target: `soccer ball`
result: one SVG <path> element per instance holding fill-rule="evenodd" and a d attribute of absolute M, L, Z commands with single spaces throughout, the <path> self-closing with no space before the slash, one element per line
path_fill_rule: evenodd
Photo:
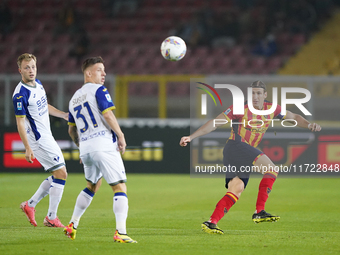
<path fill-rule="evenodd" d="M 160 48 L 162 56 L 167 60 L 174 61 L 178 61 L 182 59 L 185 55 L 187 50 L 185 42 L 180 37 L 174 36 L 170 36 L 163 41 Z"/>

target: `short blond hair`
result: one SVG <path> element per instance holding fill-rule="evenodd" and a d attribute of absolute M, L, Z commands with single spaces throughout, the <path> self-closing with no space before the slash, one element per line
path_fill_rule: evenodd
<path fill-rule="evenodd" d="M 32 54 L 28 53 L 23 53 L 25 54 L 20 55 L 17 60 L 18 67 L 21 68 L 21 64 L 23 60 L 29 61 L 33 59 L 36 63 L 37 61 L 36 57 Z"/>

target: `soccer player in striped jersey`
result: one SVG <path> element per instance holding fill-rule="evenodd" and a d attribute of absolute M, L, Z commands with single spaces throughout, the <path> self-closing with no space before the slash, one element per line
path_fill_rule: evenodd
<path fill-rule="evenodd" d="M 46 172 L 50 172 L 51 176 L 44 180 L 33 196 L 27 201 L 21 203 L 20 207 L 25 214 L 32 225 L 37 226 L 35 218 L 35 207 L 40 200 L 49 194 L 49 204 L 48 213 L 43 222 L 45 226 L 52 227 L 64 227 L 57 216 L 57 211 L 63 192 L 67 176 L 67 173 L 62 152 L 51 133 L 49 115 L 59 117 L 68 120 L 68 113 L 59 110 L 48 104 L 46 94 L 43 85 L 36 79 L 37 69 L 35 56 L 31 54 L 25 53 L 18 57 L 17 63 L 22 79 L 16 87 L 13 94 L 13 101 L 18 132 L 25 147 L 25 158 L 30 164 L 36 158 L 44 168 Z"/>
<path fill-rule="evenodd" d="M 225 233 L 217 226 L 218 221 L 223 217 L 238 200 L 248 183 L 250 172 L 240 172 L 241 167 L 249 166 L 250 167 L 255 166 L 259 168 L 264 175 L 260 183 L 256 205 L 256 210 L 251 219 L 256 223 L 263 222 L 276 222 L 280 217 L 269 214 L 265 210 L 266 201 L 278 174 L 275 170 L 275 164 L 262 152 L 256 148 L 261 141 L 264 134 L 272 122 L 271 120 L 275 118 L 291 120 L 295 120 L 298 126 L 302 128 L 306 128 L 312 131 L 320 131 L 321 127 L 315 123 L 310 123 L 300 115 L 287 111 L 285 116 L 281 115 L 281 107 L 278 105 L 276 110 L 271 115 L 257 115 L 250 112 L 246 101 L 244 105 L 244 115 L 234 115 L 232 106 L 216 117 L 216 119 L 225 120 L 229 122 L 233 121 L 231 133 L 223 151 L 223 162 L 225 166 L 235 166 L 238 172 L 226 174 L 226 183 L 227 193 L 217 204 L 215 209 L 209 220 L 202 223 L 202 230 L 208 233 L 221 234 Z M 262 81 L 256 81 L 251 84 L 252 90 L 252 102 L 255 109 L 260 110 L 269 110 L 273 104 L 265 100 L 267 96 L 266 86 Z M 185 146 L 195 138 L 202 136 L 211 132 L 223 124 L 217 124 L 214 126 L 214 121 L 210 120 L 191 135 L 182 137 L 180 141 L 180 146 Z M 267 171 L 264 170 L 261 166 L 265 166 Z M 249 119 L 252 122 L 248 123 Z"/>
<path fill-rule="evenodd" d="M 76 236 L 76 232 L 80 219 L 90 204 L 95 194 L 101 186 L 103 176 L 114 192 L 113 203 L 113 210 L 116 220 L 116 230 L 113 238 L 115 242 L 126 243 L 138 243 L 127 235 L 126 226 L 126 222 L 128 211 L 128 201 L 126 183 L 126 175 L 124 165 L 119 151 L 125 152 L 126 144 L 124 135 L 112 111 L 115 107 L 104 83 L 106 74 L 102 57 L 93 57 L 86 59 L 83 63 L 82 68 L 85 84 L 75 92 L 69 103 L 69 133 L 72 139 L 79 148 L 81 161 L 84 165 L 85 178 L 87 181 L 87 187 L 78 195 L 72 217 L 69 225 L 64 228 L 65 235 L 74 240 Z"/>

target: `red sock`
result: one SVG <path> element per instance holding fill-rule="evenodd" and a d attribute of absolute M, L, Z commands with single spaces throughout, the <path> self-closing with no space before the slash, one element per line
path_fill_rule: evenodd
<path fill-rule="evenodd" d="M 265 209 L 265 204 L 272 189 L 272 187 L 276 179 L 277 173 L 266 173 L 263 177 L 259 185 L 259 189 L 258 196 L 256 204 L 256 209 L 257 213 Z"/>
<path fill-rule="evenodd" d="M 237 202 L 238 198 L 236 195 L 230 192 L 227 192 L 225 196 L 218 202 L 214 211 L 210 218 L 210 222 L 215 224 L 223 217 L 225 213 L 227 213 L 232 206 Z"/>

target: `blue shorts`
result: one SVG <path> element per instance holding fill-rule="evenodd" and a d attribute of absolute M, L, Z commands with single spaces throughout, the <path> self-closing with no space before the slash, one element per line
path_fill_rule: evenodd
<path fill-rule="evenodd" d="M 248 144 L 240 141 L 228 140 L 224 148 L 223 153 L 223 162 L 225 166 L 232 170 L 227 172 L 226 177 L 226 183 L 225 185 L 228 189 L 228 184 L 233 178 L 238 177 L 244 182 L 244 187 L 246 187 L 249 179 L 250 171 L 244 171 L 246 166 L 250 167 L 254 165 L 255 161 L 264 153 Z"/>

